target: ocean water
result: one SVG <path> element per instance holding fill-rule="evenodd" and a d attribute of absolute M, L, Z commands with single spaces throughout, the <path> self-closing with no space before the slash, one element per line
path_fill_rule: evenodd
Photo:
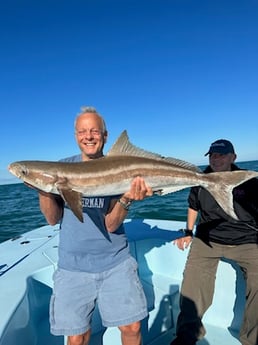
<path fill-rule="evenodd" d="M 37 192 L 27 187 L 22 183 L 16 184 L 0 185 L 0 242 L 4 241 L 36 228 L 47 224 L 39 209 L 38 196 Z M 184 221 L 186 221 L 187 209 L 187 200 L 189 189 L 185 189 L 165 196 L 159 196 L 155 195 L 142 201 L 134 202 L 131 207 L 127 217 L 132 218 L 170 219 Z M 254 161 L 240 162 L 236 163 L 241 168 L 258 171 L 258 160 Z"/>

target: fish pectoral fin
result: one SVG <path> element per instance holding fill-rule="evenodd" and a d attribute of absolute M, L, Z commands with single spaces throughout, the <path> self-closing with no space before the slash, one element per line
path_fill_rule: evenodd
<path fill-rule="evenodd" d="M 70 208 L 74 214 L 79 220 L 81 222 L 83 222 L 82 201 L 82 194 L 77 192 L 70 189 L 67 189 L 61 188 L 59 186 L 58 190 L 63 199 L 67 204 Z"/>

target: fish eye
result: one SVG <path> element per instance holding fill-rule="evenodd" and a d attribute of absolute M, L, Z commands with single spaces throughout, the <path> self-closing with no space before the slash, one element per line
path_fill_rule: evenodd
<path fill-rule="evenodd" d="M 28 172 L 26 168 L 24 166 L 21 170 L 22 175 L 25 176 L 26 176 Z"/>

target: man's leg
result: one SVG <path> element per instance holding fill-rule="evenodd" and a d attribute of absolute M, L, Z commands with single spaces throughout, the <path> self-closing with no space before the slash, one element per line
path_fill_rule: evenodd
<path fill-rule="evenodd" d="M 90 326 L 93 312 L 95 308 L 96 292 L 95 275 L 81 272 L 72 272 L 65 270 L 57 269 L 54 275 L 54 288 L 50 303 L 50 315 L 51 333 L 58 336 L 63 335 L 68 337 L 67 341 L 67 345 L 87 345 L 90 337 Z"/>
<path fill-rule="evenodd" d="M 98 296 L 98 306 L 102 320 L 103 325 L 106 327 L 118 327 L 121 332 L 122 345 L 141 345 L 141 320 L 147 317 L 148 313 L 147 307 L 147 303 L 143 288 L 137 272 L 138 265 L 135 259 L 131 257 L 103 274 L 103 281 Z"/>
<path fill-rule="evenodd" d="M 257 244 L 244 244 L 234 247 L 230 252 L 230 258 L 236 261 L 240 266 L 243 272 L 246 283 L 246 301 L 243 320 L 242 326 L 240 332 L 240 341 L 242 345 L 258 345 L 258 315 L 257 311 L 258 307 L 258 274 L 257 270 L 258 264 L 258 248 Z"/>
<path fill-rule="evenodd" d="M 170 345 L 193 345 L 204 336 L 205 330 L 201 320 L 205 312 L 208 308 L 211 305 L 214 291 L 215 277 L 218 264 L 221 253 L 220 254 L 221 248 L 214 245 L 210 246 L 204 243 L 199 238 L 194 238 L 191 246 L 186 265 L 180 293 L 180 311 L 177 322 L 177 338 Z"/>

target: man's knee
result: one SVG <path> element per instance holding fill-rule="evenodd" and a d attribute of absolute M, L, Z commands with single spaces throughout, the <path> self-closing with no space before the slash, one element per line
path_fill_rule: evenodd
<path fill-rule="evenodd" d="M 129 336 L 132 336 L 140 334 L 141 326 L 140 320 L 136 322 L 132 323 L 128 325 L 120 326 L 119 327 L 120 330 L 122 334 Z"/>
<path fill-rule="evenodd" d="M 80 335 L 78 335 L 68 336 L 67 343 L 67 345 L 88 345 L 90 337 L 90 330 L 85 333 Z"/>

